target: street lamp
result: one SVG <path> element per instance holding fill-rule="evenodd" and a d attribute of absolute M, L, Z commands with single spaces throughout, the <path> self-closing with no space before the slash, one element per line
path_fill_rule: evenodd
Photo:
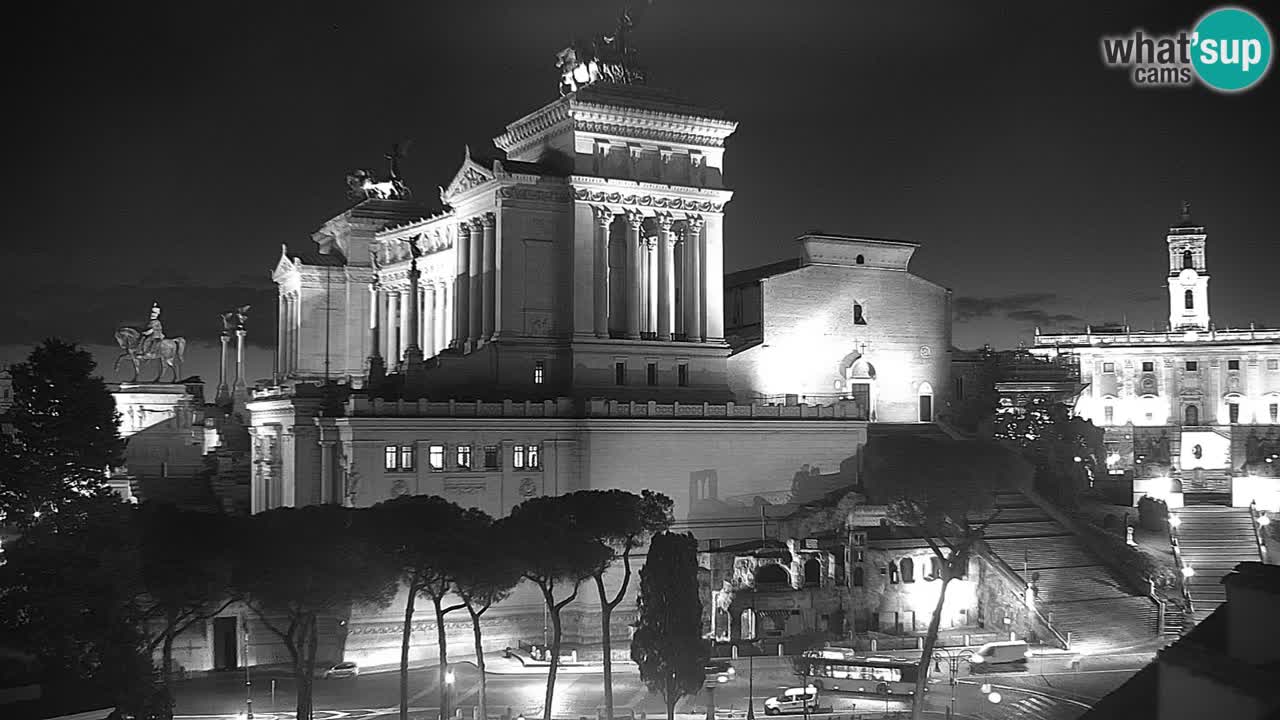
<path fill-rule="evenodd" d="M 955 690 L 957 683 L 957 677 L 961 662 L 967 662 L 972 664 L 972 658 L 975 654 L 974 651 L 966 649 L 958 651 L 949 650 L 944 648 L 939 648 L 933 653 L 935 671 L 940 671 L 940 662 L 948 662 L 949 680 L 951 691 L 951 697 L 946 716 L 949 720 L 954 715 L 955 695 Z"/>
<path fill-rule="evenodd" d="M 446 668 L 444 676 L 445 685 L 444 702 L 441 711 L 441 720 L 444 720 L 448 713 L 451 702 L 451 696 L 452 690 L 455 680 L 455 672 L 450 668 Z"/>
<path fill-rule="evenodd" d="M 253 720 L 254 716 L 252 706 L 251 682 L 250 669 L 248 659 L 249 631 L 246 624 L 244 635 L 244 649 L 243 654 L 244 658 L 245 670 L 246 702 L 246 720 Z"/>

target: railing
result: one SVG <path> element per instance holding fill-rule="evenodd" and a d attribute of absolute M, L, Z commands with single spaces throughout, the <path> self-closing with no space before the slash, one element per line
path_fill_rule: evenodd
<path fill-rule="evenodd" d="M 1167 523 L 1169 529 L 1170 539 L 1176 565 L 1179 571 L 1177 582 L 1186 606 L 1186 614 L 1194 613 L 1194 606 L 1186 583 L 1188 567 L 1184 562 L 1176 529 L 1178 524 L 1175 513 L 1169 512 Z"/>
<path fill-rule="evenodd" d="M 765 418 L 867 420 L 866 409 L 853 402 L 842 402 L 831 405 L 770 405 L 726 403 L 692 403 L 622 402 L 594 398 L 588 401 L 586 416 L 592 418 L 679 418 L 742 419 Z"/>
<path fill-rule="evenodd" d="M 1265 540 L 1262 535 L 1262 525 L 1261 518 L 1268 517 L 1265 512 L 1259 513 L 1257 506 L 1256 500 L 1251 500 L 1250 507 L 1250 515 L 1256 541 L 1258 546 L 1260 561 L 1266 563 L 1266 545 Z"/>
<path fill-rule="evenodd" d="M 976 547 L 983 558 L 987 560 L 996 571 L 1009 582 L 1013 584 L 1022 595 L 1025 605 L 1025 599 L 1028 588 L 1034 590 L 1028 581 L 1020 576 L 1007 562 L 996 553 L 992 551 L 985 540 L 977 540 Z M 1028 609 L 1033 616 L 1058 642 L 1063 649 L 1070 649 L 1070 640 L 1055 629 L 1049 619 L 1040 612 L 1038 605 L 1033 602 Z"/>

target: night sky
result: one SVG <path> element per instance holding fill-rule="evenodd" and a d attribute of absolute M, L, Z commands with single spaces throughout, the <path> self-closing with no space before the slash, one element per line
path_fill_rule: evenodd
<path fill-rule="evenodd" d="M 1280 325 L 1278 262 L 1280 82 L 1275 70 L 1251 91 L 1229 97 L 1203 89 L 1140 90 L 1100 61 L 1099 36 L 1189 29 L 1212 3 L 1035 3 L 658 0 L 640 14 L 633 37 L 653 84 L 723 110 L 741 124 L 726 149 L 726 183 L 737 192 L 726 213 L 725 268 L 732 271 L 795 256 L 794 237 L 811 229 L 920 242 L 911 270 L 956 291 L 956 345 L 1010 347 L 1037 326 L 1060 329 L 1123 319 L 1146 330 L 1166 318 L 1164 233 L 1185 198 L 1208 230 L 1211 312 L 1217 326 Z M 33 4 L 7 38 L 8 97 L 5 280 L 0 286 L 0 361 L 18 361 L 43 337 L 58 336 L 91 346 L 111 380 L 112 332 L 119 321 L 142 322 L 153 299 L 162 303 L 167 335 L 189 338 L 187 372 L 216 383 L 218 312 L 250 303 L 250 380 L 271 375 L 276 313 L 271 273 L 283 242 L 302 244 L 324 220 L 346 208 L 344 174 L 359 166 L 383 170 L 383 154 L 394 141 L 414 140 L 402 172 L 420 198 L 433 199 L 459 166 L 464 144 L 487 149 L 506 124 L 558 97 L 554 53 L 573 39 L 611 31 L 622 2 L 326 2 Z M 1280 14 L 1261 12 L 1276 37 Z"/>

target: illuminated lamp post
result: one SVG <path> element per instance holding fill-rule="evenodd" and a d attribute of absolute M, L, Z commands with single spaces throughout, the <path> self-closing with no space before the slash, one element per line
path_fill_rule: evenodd
<path fill-rule="evenodd" d="M 451 694 L 455 680 L 455 676 L 454 672 L 451 668 L 447 668 L 445 674 L 445 682 L 444 705 L 441 709 L 441 720 L 445 720 L 452 700 Z"/>

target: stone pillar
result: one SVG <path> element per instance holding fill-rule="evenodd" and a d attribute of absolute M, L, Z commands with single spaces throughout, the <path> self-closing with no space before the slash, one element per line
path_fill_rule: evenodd
<path fill-rule="evenodd" d="M 467 338 L 473 350 L 483 335 L 483 309 L 484 305 L 482 279 L 483 227 L 480 218 L 475 218 L 470 221 L 471 237 L 468 268 L 469 290 L 469 310 Z"/>
<path fill-rule="evenodd" d="M 244 375 L 244 343 L 247 330 L 243 328 L 239 328 L 235 331 L 237 340 L 236 357 L 235 376 L 233 387 L 238 394 L 246 389 L 246 381 Z"/>
<path fill-rule="evenodd" d="M 709 342 L 720 343 L 724 338 L 723 243 L 723 215 L 711 215 L 706 218 L 703 241 L 702 266 L 704 282 L 704 291 L 702 300 L 704 318 L 704 336 Z"/>
<path fill-rule="evenodd" d="M 419 275 L 416 266 L 416 259 L 410 261 L 409 280 L 409 288 L 402 293 L 404 312 L 403 326 L 404 330 L 404 349 L 407 354 L 410 349 L 417 351 L 420 355 L 421 349 L 419 337 L 420 318 L 419 314 L 420 308 Z"/>
<path fill-rule="evenodd" d="M 673 275 L 673 285 L 679 286 L 679 309 L 675 308 L 673 302 L 673 313 L 674 317 L 673 328 L 674 335 L 678 337 L 684 337 L 686 332 L 686 315 L 685 310 L 688 304 L 687 287 L 688 265 L 687 245 L 679 232 L 673 230 L 674 244 L 674 255 L 680 259 L 680 273 L 678 279 Z"/>
<path fill-rule="evenodd" d="M 626 297 L 627 313 L 626 335 L 628 339 L 640 339 L 640 311 L 642 298 L 641 273 L 641 242 L 640 231 L 644 218 L 639 212 L 628 210 L 626 214 L 627 291 Z"/>
<path fill-rule="evenodd" d="M 276 361 L 276 369 L 277 375 L 282 375 L 287 372 L 286 355 L 288 318 L 287 313 L 287 296 L 283 293 L 278 294 L 278 329 Z"/>
<path fill-rule="evenodd" d="M 698 216 L 691 216 L 686 220 L 685 235 L 686 262 L 685 307 L 685 328 L 687 341 L 702 342 L 704 338 L 701 301 L 703 292 L 702 263 L 702 245 L 701 241 L 702 219 Z"/>
<path fill-rule="evenodd" d="M 428 284 L 423 290 L 423 303 L 422 312 L 424 325 L 423 330 L 424 357 L 432 357 L 438 353 L 436 315 L 438 310 L 436 305 L 438 296 L 435 284 Z"/>
<path fill-rule="evenodd" d="M 288 300 L 289 311 L 288 330 L 288 367 L 291 372 L 296 372 L 299 367 L 299 334 L 300 318 L 299 293 L 290 293 Z"/>
<path fill-rule="evenodd" d="M 658 268 L 658 238 L 651 236 L 646 239 L 645 247 L 646 253 L 646 293 L 647 299 L 646 312 L 646 331 L 651 339 L 656 337 L 658 322 L 657 318 L 658 314 L 659 275 Z"/>
<path fill-rule="evenodd" d="M 470 312 L 469 308 L 470 290 L 469 264 L 471 240 L 470 226 L 466 223 L 460 223 L 456 228 L 456 236 L 455 251 L 457 276 L 453 291 L 450 295 L 453 301 L 453 331 L 450 346 L 460 348 L 464 346 L 469 334 Z"/>
<path fill-rule="evenodd" d="M 609 338 L 609 307 L 610 303 L 609 284 L 609 233 L 614 214 L 605 207 L 593 206 L 592 209 L 596 226 L 596 237 L 594 259 L 594 331 L 596 338 Z"/>
<path fill-rule="evenodd" d="M 340 494 L 335 492 L 334 473 L 334 441 L 323 439 L 319 441 L 321 466 L 320 473 L 320 504 L 327 504 L 342 500 Z"/>
<path fill-rule="evenodd" d="M 486 342 L 491 341 L 495 333 L 497 300 L 496 291 L 496 219 L 494 213 L 485 213 L 480 217 L 483 236 L 482 259 L 482 291 L 483 301 L 481 338 Z"/>
<path fill-rule="evenodd" d="M 670 214 L 659 214 L 657 220 L 660 230 L 658 241 L 658 320 L 657 325 L 658 341 L 671 341 L 674 322 L 674 234 L 672 229 L 673 219 Z"/>
<path fill-rule="evenodd" d="M 440 309 L 440 324 L 442 329 L 441 334 L 442 341 L 440 345 L 441 351 L 452 343 L 456 337 L 456 331 L 454 325 L 456 319 L 454 307 L 455 303 L 455 289 L 451 283 L 446 283 L 439 286 L 443 300 Z"/>
<path fill-rule="evenodd" d="M 400 361 L 402 352 L 401 339 L 401 332 L 402 316 L 399 291 L 389 290 L 387 294 L 388 306 L 387 318 L 388 336 L 388 347 L 387 358 L 388 368 L 394 368 Z"/>
<path fill-rule="evenodd" d="M 368 373 L 366 380 L 367 387 L 374 387 L 380 384 L 385 376 L 385 364 L 383 358 L 380 333 L 380 327 L 382 311 L 382 296 L 376 281 L 370 285 L 370 314 L 369 345 L 370 351 Z"/>
<path fill-rule="evenodd" d="M 226 380 L 226 364 L 227 348 L 229 340 L 229 334 L 224 330 L 220 335 L 221 350 L 220 355 L 219 380 L 215 396 L 215 404 L 222 405 L 229 401 L 230 395 Z"/>

